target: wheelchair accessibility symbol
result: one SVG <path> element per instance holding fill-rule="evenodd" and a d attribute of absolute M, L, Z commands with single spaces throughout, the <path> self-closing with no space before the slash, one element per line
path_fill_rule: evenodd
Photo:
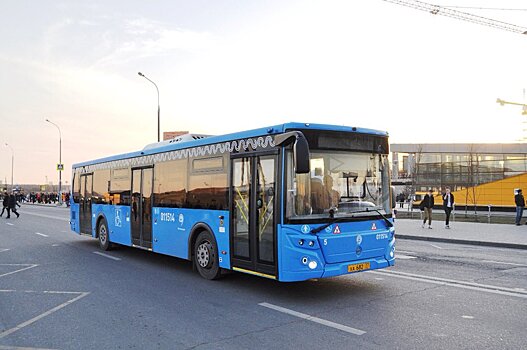
<path fill-rule="evenodd" d="M 115 226 L 118 227 L 122 227 L 121 210 L 122 209 L 115 209 Z"/>

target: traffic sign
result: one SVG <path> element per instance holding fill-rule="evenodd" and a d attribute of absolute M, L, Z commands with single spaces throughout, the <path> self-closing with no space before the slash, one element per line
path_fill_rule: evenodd
<path fill-rule="evenodd" d="M 57 164 L 57 170 L 59 171 L 63 171 L 64 169 L 64 164 Z"/>

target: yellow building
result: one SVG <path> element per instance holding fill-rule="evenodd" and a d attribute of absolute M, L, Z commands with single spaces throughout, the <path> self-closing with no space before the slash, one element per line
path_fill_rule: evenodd
<path fill-rule="evenodd" d="M 396 185 L 399 192 L 403 191 L 407 194 L 415 194 L 432 189 L 435 195 L 443 192 L 446 187 L 450 187 L 455 197 L 456 206 L 478 206 L 515 207 L 514 201 L 515 189 L 521 188 L 527 192 L 527 144 L 521 143 L 511 144 L 394 144 L 390 146 L 392 154 L 392 182 Z M 436 198 L 436 204 L 441 204 L 439 194 Z"/>

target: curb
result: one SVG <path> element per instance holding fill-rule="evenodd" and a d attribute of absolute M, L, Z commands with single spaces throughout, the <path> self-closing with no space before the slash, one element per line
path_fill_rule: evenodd
<path fill-rule="evenodd" d="M 523 244 L 500 242 L 477 241 L 471 240 L 454 239 L 446 238 L 432 237 L 416 236 L 400 234 L 395 234 L 396 239 L 411 240 L 426 241 L 437 242 L 458 244 L 469 245 L 483 246 L 499 248 L 506 248 L 527 250 L 527 245 Z"/>
<path fill-rule="evenodd" d="M 19 203 L 23 206 L 36 206 L 53 208 L 57 208 L 62 209 L 60 208 L 69 209 L 69 207 L 57 205 L 55 204 L 50 204 L 36 203 L 22 202 L 24 203 Z"/>

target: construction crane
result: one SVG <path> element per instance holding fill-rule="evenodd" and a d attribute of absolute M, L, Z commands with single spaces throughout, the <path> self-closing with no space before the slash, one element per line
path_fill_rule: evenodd
<path fill-rule="evenodd" d="M 522 115 L 527 115 L 527 104 L 514 102 L 505 101 L 499 98 L 498 98 L 496 102 L 503 106 L 506 104 L 513 105 L 517 105 L 522 106 L 523 112 L 522 110 Z"/>
<path fill-rule="evenodd" d="M 522 106 L 522 115 L 527 116 L 527 104 L 525 103 L 511 102 L 503 100 L 499 98 L 498 98 L 496 102 L 503 106 L 507 104 L 510 105 L 515 105 Z M 527 128 L 526 126 L 527 122 L 525 119 L 522 124 L 523 124 L 523 135 L 524 135 L 521 139 L 517 140 L 521 142 L 526 142 L 527 140 Z M 524 100 L 525 102 L 525 88 L 523 91 Z"/>
<path fill-rule="evenodd" d="M 428 12 L 434 15 L 439 15 L 448 17 L 473 23 L 491 27 L 517 33 L 527 35 L 527 27 L 524 27 L 476 15 L 448 8 L 448 6 L 441 6 L 415 0 L 382 0 L 384 1 Z"/>

